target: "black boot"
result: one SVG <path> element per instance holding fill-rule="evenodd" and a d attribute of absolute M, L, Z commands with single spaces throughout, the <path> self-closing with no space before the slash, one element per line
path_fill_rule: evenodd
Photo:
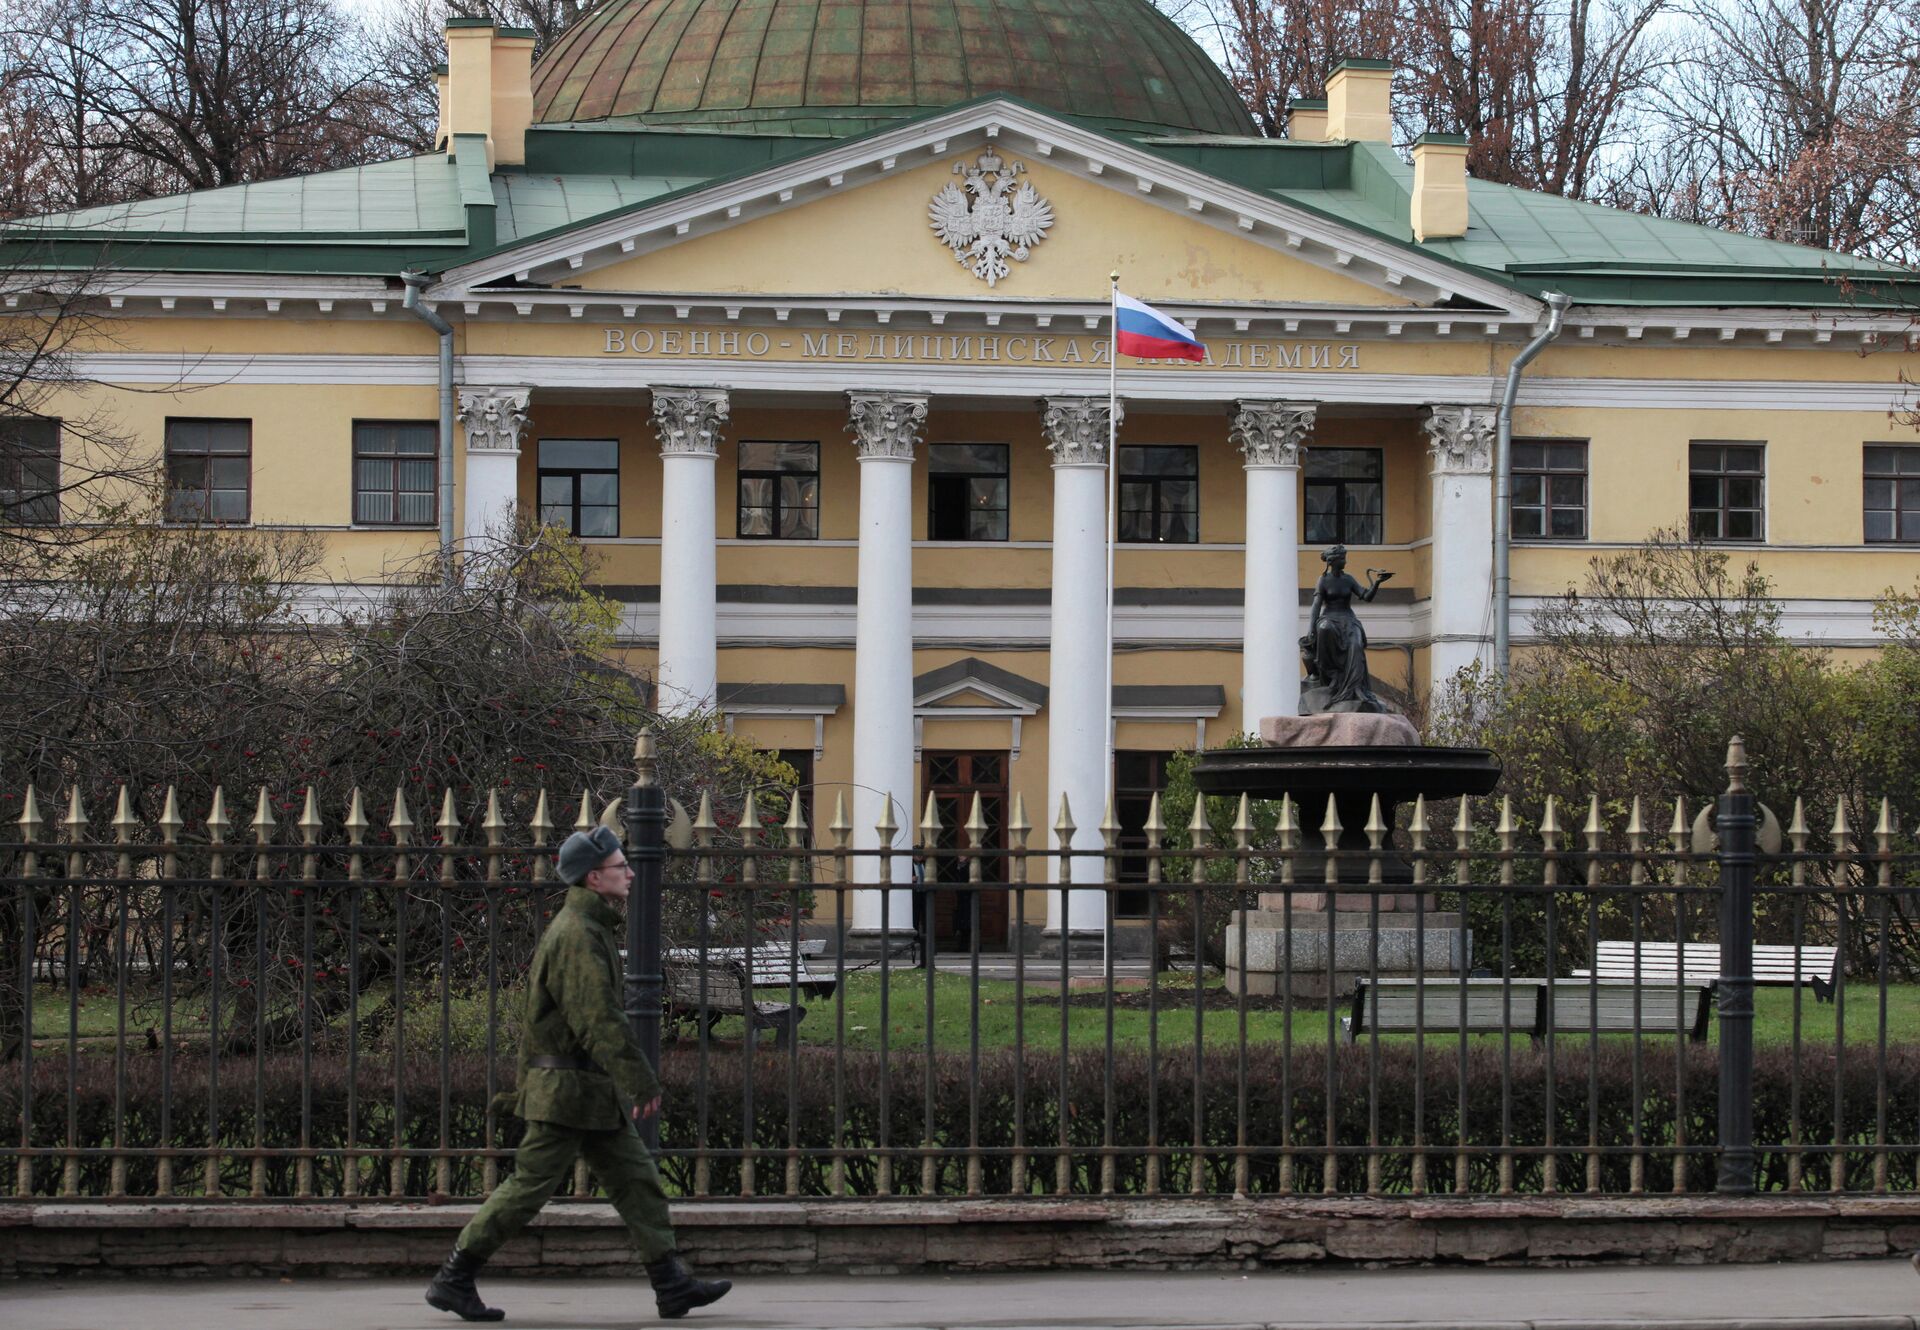
<path fill-rule="evenodd" d="M 687 1311 L 713 1303 L 731 1290 L 731 1282 L 726 1280 L 702 1280 L 694 1278 L 677 1252 L 671 1252 L 658 1260 L 647 1264 L 646 1269 L 656 1296 L 658 1311 L 663 1318 L 674 1319 L 683 1316 Z"/>
<path fill-rule="evenodd" d="M 499 1321 L 505 1318 L 504 1310 L 487 1307 L 478 1294 L 474 1276 L 486 1261 L 456 1247 L 433 1279 L 425 1295 L 426 1302 L 437 1309 L 451 1312 L 468 1321 Z"/>

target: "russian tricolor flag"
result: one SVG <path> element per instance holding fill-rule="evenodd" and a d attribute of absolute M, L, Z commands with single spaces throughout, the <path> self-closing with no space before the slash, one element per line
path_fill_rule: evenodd
<path fill-rule="evenodd" d="M 1115 291 L 1114 296 L 1115 346 L 1117 353 L 1150 359 L 1180 359 L 1199 362 L 1206 358 L 1206 348 L 1179 322 L 1144 303 Z"/>

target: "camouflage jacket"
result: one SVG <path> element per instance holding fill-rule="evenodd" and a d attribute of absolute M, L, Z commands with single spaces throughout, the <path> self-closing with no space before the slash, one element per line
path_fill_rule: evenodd
<path fill-rule="evenodd" d="M 539 943 L 530 970 L 523 1019 L 518 1081 L 512 1109 L 518 1116 L 588 1130 L 614 1130 L 627 1123 L 630 1105 L 646 1103 L 660 1092 L 659 1081 L 630 1032 L 620 999 L 619 912 L 585 887 L 573 887 Z M 534 1065 L 553 1058 L 582 1065 L 561 1067 Z"/>

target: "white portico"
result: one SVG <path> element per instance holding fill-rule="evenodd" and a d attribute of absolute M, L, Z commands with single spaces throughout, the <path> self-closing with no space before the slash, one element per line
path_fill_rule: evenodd
<path fill-rule="evenodd" d="M 623 611 L 621 636 L 671 712 L 719 709 L 732 729 L 803 764 L 816 831 L 844 797 L 854 847 L 895 853 L 857 861 L 847 924 L 867 944 L 907 929 L 924 902 L 911 891 L 928 802 L 948 846 L 976 801 L 1001 846 L 1018 796 L 1040 847 L 1074 850 L 1039 874 L 1032 921 L 1051 945 L 1104 931 L 1106 877 L 1101 826 L 1111 798 L 1124 836 L 1139 819 L 1138 792 L 1173 750 L 1224 740 L 1299 707 L 1301 611 L 1321 546 L 1341 542 L 1395 579 L 1363 613 L 1384 695 L 1410 698 L 1477 657 L 1490 637 L 1491 490 L 1481 444 L 1492 427 L 1489 351 L 1530 335 L 1537 302 L 1444 264 L 1027 108 L 1004 104 L 953 111 L 842 146 L 825 169 L 778 165 L 616 215 L 451 272 L 431 296 L 467 322 L 461 364 L 468 512 L 503 508 L 509 467 L 520 499 L 558 516 L 602 503 L 585 540 Z M 1122 281 L 1194 330 L 1210 351 L 1199 365 L 1122 361 L 1110 399 L 1107 306 L 1070 279 L 1081 229 L 1124 217 L 1242 264 L 1245 288 L 1172 292 L 1158 251 L 1123 264 Z M 905 218 L 913 239 L 878 244 L 849 272 L 845 245 L 819 240 L 858 227 L 864 211 Z M 518 409 L 517 456 L 492 442 Z M 971 201 L 997 191 L 1009 202 L 1005 219 Z M 973 231 L 996 217 L 1003 247 Z M 1121 535 L 1109 586 L 1109 524 Z M 791 257 L 777 275 L 753 256 Z"/>

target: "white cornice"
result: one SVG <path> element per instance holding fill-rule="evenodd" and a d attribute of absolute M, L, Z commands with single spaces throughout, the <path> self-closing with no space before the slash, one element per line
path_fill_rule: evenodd
<path fill-rule="evenodd" d="M 748 176 L 528 242 L 448 271 L 429 294 L 436 300 L 463 300 L 475 288 L 502 281 L 559 280 L 571 273 L 598 268 L 695 236 L 712 233 L 993 141 L 997 149 L 1045 156 L 1051 167 L 1104 183 L 1146 203 L 1288 253 L 1295 258 L 1393 292 L 1415 303 L 1443 303 L 1457 295 L 1529 323 L 1541 312 L 1539 302 L 1414 250 L 1329 221 L 1323 217 L 1009 101 L 977 103 L 772 166 Z"/>
<path fill-rule="evenodd" d="M 465 356 L 456 362 L 456 379 L 465 384 L 527 384 L 539 389 L 643 390 L 663 381 L 685 386 L 837 394 L 851 389 L 923 391 L 939 397 L 998 398 L 1027 405 L 1039 395 L 1104 392 L 1108 376 L 1103 369 L 844 362 L 647 360 L 636 358 Z M 1897 382 L 1771 381 L 1538 377 L 1522 379 L 1520 407 L 1884 412 L 1909 405 L 1915 389 Z M 1484 405 L 1496 400 L 1499 377 L 1305 371 L 1246 372 L 1134 367 L 1118 373 L 1120 395 L 1136 401 L 1218 402 L 1283 393 L 1296 400 L 1381 406 Z M 437 378 L 433 356 L 267 355 L 94 352 L 74 356 L 76 372 L 86 379 L 108 383 L 202 387 L 226 383 L 337 386 L 434 384 Z"/>

